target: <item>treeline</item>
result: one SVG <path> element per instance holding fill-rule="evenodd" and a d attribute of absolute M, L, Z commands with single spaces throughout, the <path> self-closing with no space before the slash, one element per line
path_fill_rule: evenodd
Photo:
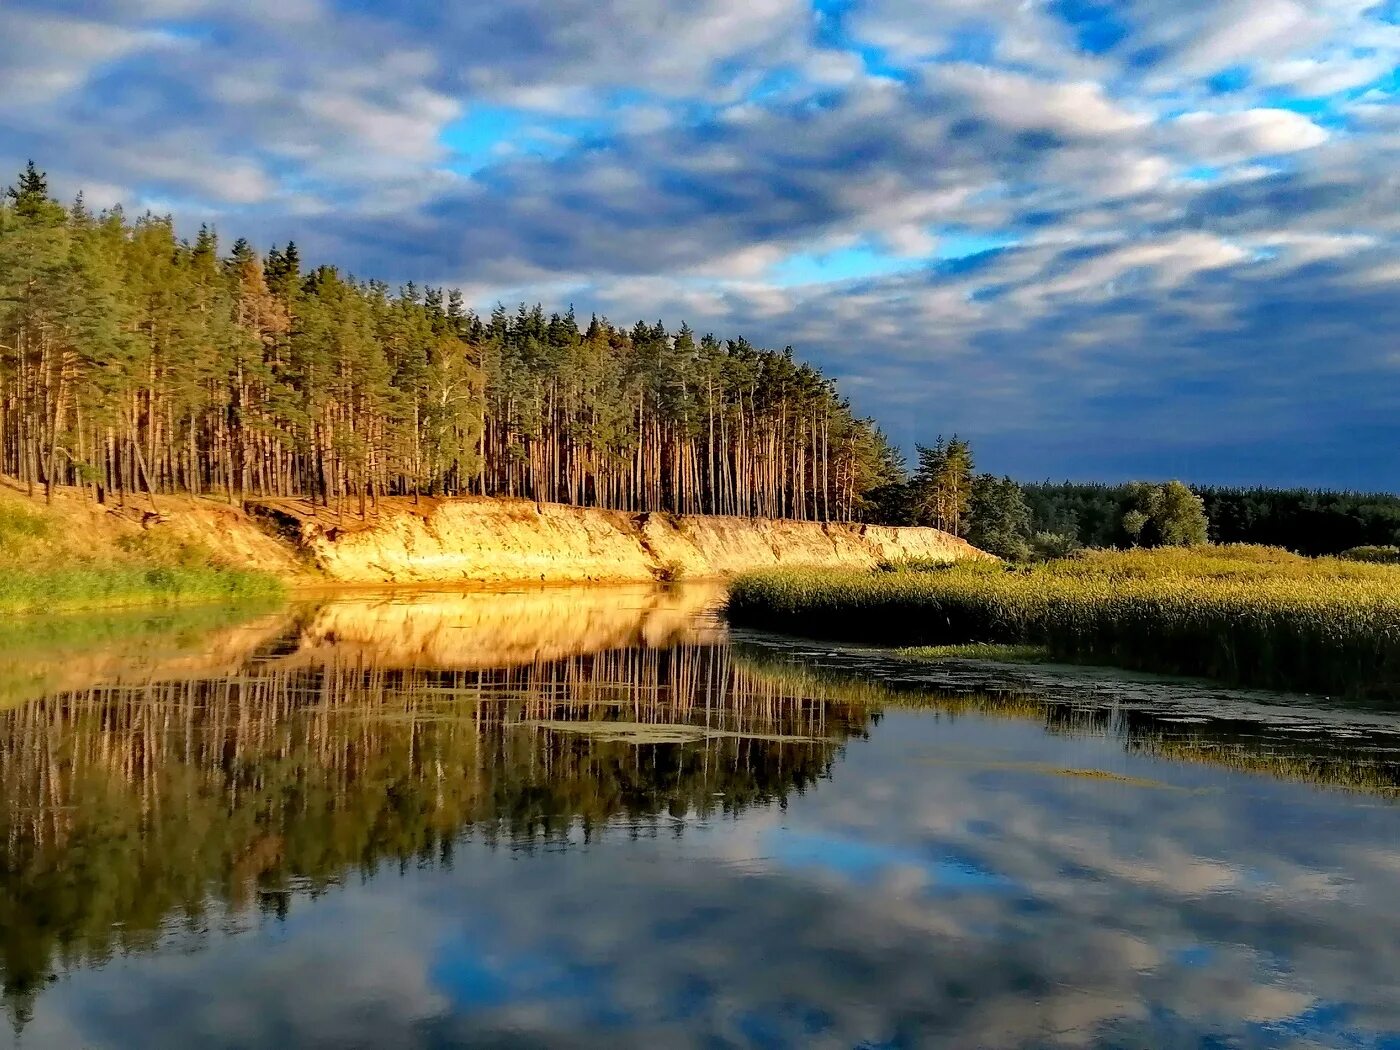
<path fill-rule="evenodd" d="M 1336 554 L 1359 547 L 1389 547 L 1400 544 L 1400 496 L 1389 494 L 1291 489 L 1191 487 L 1201 501 L 1209 527 L 1209 540 L 1219 543 L 1246 543 L 1276 546 L 1313 556 Z M 1132 537 L 1123 525 L 1134 499 L 1134 486 L 1049 482 L 1022 486 L 1034 530 L 1070 536 L 1082 546 L 1119 547 L 1131 545 Z"/>
<path fill-rule="evenodd" d="M 1181 482 L 1108 484 L 1054 483 L 1021 484 L 1010 478 L 976 472 L 971 445 L 955 437 L 917 448 L 917 467 L 908 478 L 884 485 L 870 494 L 878 519 L 894 524 L 935 526 L 965 537 L 984 550 L 1012 559 L 1061 556 L 1077 548 L 1190 546 L 1206 543 L 1273 545 L 1311 556 L 1345 554 L 1359 560 L 1400 562 L 1400 495 L 1295 489 L 1192 487 Z"/>
<path fill-rule="evenodd" d="M 871 491 L 870 499 L 876 519 L 888 524 L 937 527 L 965 539 L 981 549 L 1005 558 L 1020 560 L 1063 556 L 1080 545 L 1072 534 L 1037 528 L 1021 485 L 1009 477 L 977 472 L 972 446 L 955 435 L 948 440 L 940 436 L 933 446 L 916 445 L 917 462 L 913 473 Z"/>
<path fill-rule="evenodd" d="M 80 199 L 67 208 L 50 198 L 46 177 L 31 164 L 0 205 L 0 470 L 32 488 L 85 484 L 97 499 L 132 493 L 307 496 L 360 509 L 385 495 L 454 494 L 506 495 L 622 509 L 846 520 L 871 516 L 867 492 L 896 478 L 897 458 L 873 423 L 859 418 L 820 371 L 778 351 L 641 322 L 629 329 L 526 306 L 481 317 L 466 307 L 461 292 L 358 280 L 328 266 L 305 269 L 293 243 L 262 256 L 242 239 L 223 254 L 213 231 L 203 228 L 192 244 L 177 238 L 170 218 L 147 215 L 130 221 L 119 208 L 94 215 Z"/>

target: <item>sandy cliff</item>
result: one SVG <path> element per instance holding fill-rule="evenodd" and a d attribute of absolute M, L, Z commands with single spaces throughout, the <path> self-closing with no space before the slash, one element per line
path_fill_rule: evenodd
<path fill-rule="evenodd" d="M 325 576 L 340 582 L 375 583 L 644 581 L 671 577 L 715 578 L 750 569 L 777 566 L 871 566 L 883 559 L 956 559 L 985 556 L 965 542 L 938 530 L 739 518 L 626 513 L 508 499 L 463 498 L 446 500 L 385 499 L 367 522 L 352 515 L 338 516 L 303 500 L 264 500 L 250 505 L 251 512 L 286 535 Z"/>

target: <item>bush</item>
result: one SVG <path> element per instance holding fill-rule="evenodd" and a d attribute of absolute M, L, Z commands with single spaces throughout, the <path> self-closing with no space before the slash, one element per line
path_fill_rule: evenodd
<path fill-rule="evenodd" d="M 1071 534 L 1048 532 L 1036 532 L 1030 542 L 1032 557 L 1041 560 L 1049 560 L 1067 557 L 1079 548 L 1080 544 L 1077 538 Z"/>

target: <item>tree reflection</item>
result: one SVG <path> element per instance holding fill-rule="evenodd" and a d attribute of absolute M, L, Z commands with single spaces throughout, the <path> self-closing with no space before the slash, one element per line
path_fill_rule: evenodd
<path fill-rule="evenodd" d="M 682 833 L 686 824 L 781 801 L 827 775 L 842 740 L 865 729 L 869 714 L 856 706 L 813 699 L 778 676 L 757 675 L 733 663 L 725 646 L 683 645 L 670 649 L 615 650 L 499 670 L 450 670 L 378 666 L 364 650 L 322 649 L 316 661 L 274 656 L 218 678 L 104 686 L 58 693 L 0 715 L 0 834 L 0 957 L 7 1000 L 16 1020 L 26 1017 L 36 994 L 55 971 L 100 962 L 115 953 L 150 949 L 174 929 L 230 924 L 254 907 L 284 914 L 293 891 L 320 893 L 348 875 L 392 865 L 451 864 L 454 845 L 466 837 L 516 849 L 588 840 L 614 826 L 633 834 Z M 632 726 L 629 739 L 560 730 L 580 720 Z M 654 743 L 634 727 L 668 729 Z"/>

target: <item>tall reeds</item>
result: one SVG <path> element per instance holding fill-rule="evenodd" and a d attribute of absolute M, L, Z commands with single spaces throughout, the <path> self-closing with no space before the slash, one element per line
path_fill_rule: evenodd
<path fill-rule="evenodd" d="M 741 576 L 732 588 L 727 611 L 732 623 L 794 633 L 896 644 L 950 644 L 985 642 L 1043 645 L 1056 659 L 1109 664 L 1148 671 L 1203 676 L 1243 685 L 1344 695 L 1400 696 L 1400 568 L 1329 559 L 1308 559 L 1269 548 L 1222 547 L 1151 551 L 1099 552 L 1028 567 L 963 563 L 940 570 L 879 572 L 777 571 Z"/>

